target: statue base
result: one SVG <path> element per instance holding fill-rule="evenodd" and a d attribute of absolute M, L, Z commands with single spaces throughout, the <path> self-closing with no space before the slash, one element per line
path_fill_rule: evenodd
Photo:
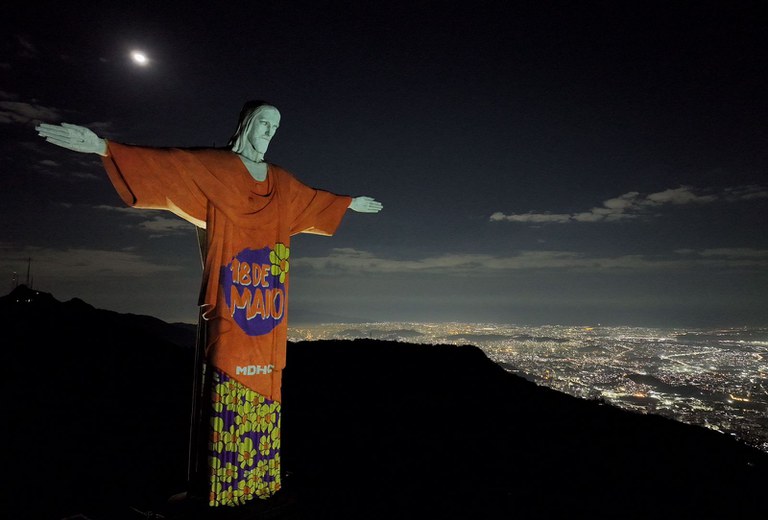
<path fill-rule="evenodd" d="M 196 496 L 186 492 L 179 493 L 170 497 L 162 514 L 162 518 L 169 520 L 212 520 L 216 519 L 237 520 L 259 520 L 298 519 L 297 509 L 298 501 L 296 493 L 283 488 L 270 498 L 266 499 L 255 498 L 247 503 L 239 506 L 223 506 L 213 507 L 209 505 L 207 497 Z"/>

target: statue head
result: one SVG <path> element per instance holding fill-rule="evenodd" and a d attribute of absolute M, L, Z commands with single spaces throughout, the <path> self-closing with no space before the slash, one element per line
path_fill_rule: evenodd
<path fill-rule="evenodd" d="M 261 161 L 280 123 L 280 114 L 278 109 L 262 100 L 253 100 L 245 103 L 241 111 L 237 128 L 228 144 L 232 151 L 255 161 Z"/>

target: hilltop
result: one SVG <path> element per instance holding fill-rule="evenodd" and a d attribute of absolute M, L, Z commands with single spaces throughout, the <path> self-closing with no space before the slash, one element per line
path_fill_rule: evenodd
<path fill-rule="evenodd" d="M 659 417 L 626 412 L 599 401 L 582 400 L 541 387 L 505 371 L 474 346 L 418 345 L 386 341 L 358 340 L 289 343 L 283 393 L 283 454 L 288 507 L 268 518 L 556 518 L 585 516 L 591 518 L 767 517 L 768 455 L 723 434 Z M 63 518 L 80 513 L 89 518 L 142 518 L 133 509 L 163 511 L 167 497 L 184 489 L 194 330 L 147 317 L 102 311 L 76 299 L 61 303 L 51 295 L 22 287 L 0 299 L 0 323 L 3 349 L 10 362 L 5 383 L 10 412 L 9 496 L 10 518 Z"/>

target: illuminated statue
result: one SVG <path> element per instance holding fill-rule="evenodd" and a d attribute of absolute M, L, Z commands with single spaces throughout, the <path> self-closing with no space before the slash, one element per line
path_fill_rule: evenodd
<path fill-rule="evenodd" d="M 364 213 L 378 213 L 383 205 L 369 197 L 349 197 L 307 187 L 282 168 L 262 161 L 281 120 L 277 108 L 257 100 L 244 104 L 237 129 L 226 149 L 207 148 L 193 149 L 139 147 L 106 141 L 84 127 L 64 123 L 60 125 L 40 124 L 36 129 L 48 142 L 79 152 L 99 154 L 111 181 L 123 201 L 131 207 L 168 210 L 204 230 L 204 269 L 199 305 L 206 325 L 205 360 L 213 369 L 208 371 L 209 420 L 208 447 L 208 488 L 210 506 L 243 504 L 257 497 L 268 498 L 281 488 L 280 457 L 281 374 L 285 365 L 291 235 L 302 232 L 333 235 L 347 208 Z"/>

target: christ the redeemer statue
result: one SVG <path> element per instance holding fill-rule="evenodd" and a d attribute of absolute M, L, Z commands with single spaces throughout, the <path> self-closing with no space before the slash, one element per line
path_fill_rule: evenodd
<path fill-rule="evenodd" d="M 290 237 L 300 232 L 333 235 L 347 209 L 365 213 L 378 213 L 383 205 L 369 197 L 348 197 L 308 187 L 279 166 L 264 162 L 264 154 L 281 121 L 278 109 L 258 100 L 244 104 L 236 131 L 226 148 L 158 148 L 127 145 L 102 139 L 86 128 L 65 123 L 61 125 L 42 124 L 35 128 L 49 142 L 79 152 L 100 154 L 109 178 L 123 201 L 133 208 L 168 210 L 206 231 L 203 277 L 199 305 L 208 330 L 204 357 L 211 370 L 208 441 L 209 506 L 242 505 L 256 498 L 269 498 L 281 488 L 280 444 L 281 378 L 286 358 L 289 274 L 291 258 Z"/>

